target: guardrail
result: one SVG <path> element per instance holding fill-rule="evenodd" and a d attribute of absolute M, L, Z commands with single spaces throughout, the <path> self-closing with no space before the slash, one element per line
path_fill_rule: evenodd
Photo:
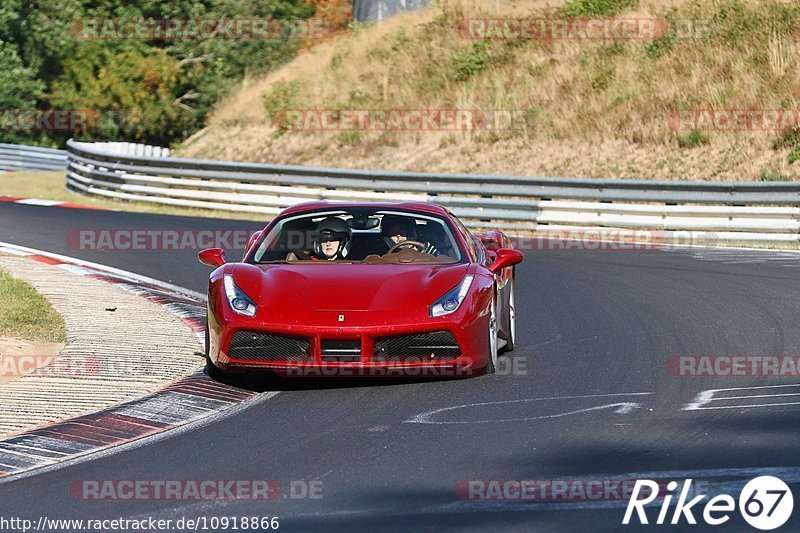
<path fill-rule="evenodd" d="M 354 0 L 353 5 L 353 19 L 359 22 L 374 22 L 378 23 L 389 17 L 393 16 L 403 11 L 423 8 L 428 7 L 432 4 L 432 0 Z"/>
<path fill-rule="evenodd" d="M 8 144 L 0 143 L 0 170 L 15 170 L 20 169 L 43 170 L 62 170 L 66 168 L 67 164 L 67 151 L 52 149 L 20 145 Z"/>
<path fill-rule="evenodd" d="M 79 192 L 121 199 L 184 206 L 274 215 L 289 205 L 309 200 L 431 201 L 449 208 L 473 228 L 496 228 L 510 230 L 563 230 L 573 228 L 611 228 L 661 230 L 666 240 L 686 242 L 729 241 L 797 244 L 800 237 L 800 182 L 679 182 L 630 180 L 549 178 L 512 176 L 375 171 L 228 162 L 167 157 L 151 148 L 151 155 L 127 155 L 116 153 L 110 145 L 68 141 L 67 187 Z"/>

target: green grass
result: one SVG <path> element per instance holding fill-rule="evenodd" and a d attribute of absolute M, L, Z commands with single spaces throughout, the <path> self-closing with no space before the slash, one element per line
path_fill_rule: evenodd
<path fill-rule="evenodd" d="M 277 118 L 280 122 L 280 114 L 288 110 L 291 110 L 297 107 L 296 95 L 300 89 L 300 83 L 296 80 L 289 82 L 278 82 L 269 93 L 265 94 L 263 98 L 263 102 L 269 116 L 270 120 L 275 121 Z"/>
<path fill-rule="evenodd" d="M 773 142 L 773 149 L 778 150 L 789 147 L 792 147 L 800 145 L 800 128 L 796 127 L 792 127 L 782 132 Z"/>
<path fill-rule="evenodd" d="M 701 146 L 710 144 L 710 139 L 708 135 L 701 131 L 693 130 L 686 134 L 678 137 L 678 143 L 681 148 L 695 148 Z"/>
<path fill-rule="evenodd" d="M 65 342 L 66 338 L 65 324 L 63 319 L 43 296 L 39 293 L 29 284 L 14 278 L 7 272 L 0 268 L 0 300 L 3 304 L 0 308 L 0 336 L 21 338 L 29 341 L 46 342 Z"/>
<path fill-rule="evenodd" d="M 571 17 L 594 16 L 612 16 L 627 8 L 638 6 L 638 0 L 571 0 L 566 4 L 564 9 L 567 16 Z"/>
<path fill-rule="evenodd" d="M 488 48 L 488 42 L 484 40 L 472 44 L 472 51 L 462 54 L 458 54 L 452 57 L 453 69 L 452 78 L 456 81 L 465 81 L 474 76 L 484 71 L 488 66 L 490 59 L 490 52 Z"/>
<path fill-rule="evenodd" d="M 800 160 L 800 145 L 797 145 L 788 156 L 788 162 L 790 165 L 793 164 L 799 160 Z"/>
<path fill-rule="evenodd" d="M 792 179 L 791 177 L 774 172 L 766 170 L 762 170 L 759 178 L 761 182 L 762 181 L 772 182 L 779 181 L 791 181 Z"/>
<path fill-rule="evenodd" d="M 654 59 L 658 58 L 672 51 L 675 45 L 675 35 L 670 34 L 644 44 L 644 52 L 647 57 Z"/>

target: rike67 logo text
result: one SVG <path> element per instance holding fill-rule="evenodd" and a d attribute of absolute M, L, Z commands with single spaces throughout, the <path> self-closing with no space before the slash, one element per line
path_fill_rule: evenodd
<path fill-rule="evenodd" d="M 667 495 L 659 494 L 659 490 L 663 485 L 651 480 L 636 480 L 622 523 L 626 525 L 630 524 L 635 511 L 639 524 L 650 524 L 645 506 L 659 498 L 663 498 L 655 523 L 661 525 L 667 523 L 670 512 L 670 506 L 674 495 L 679 495 L 669 523 L 674 525 L 682 523 L 697 524 L 694 512 L 702 513 L 702 518 L 706 524 L 714 526 L 725 524 L 737 508 L 737 503 L 733 496 L 721 494 L 712 497 L 706 501 L 704 506 L 700 503 L 709 496 L 701 494 L 689 499 L 692 489 L 692 479 L 686 479 L 682 485 L 673 480 L 666 485 Z M 738 500 L 738 510 L 745 521 L 753 527 L 762 530 L 773 530 L 785 524 L 792 514 L 793 506 L 793 497 L 790 488 L 781 479 L 771 476 L 760 476 L 748 482 L 740 492 Z"/>

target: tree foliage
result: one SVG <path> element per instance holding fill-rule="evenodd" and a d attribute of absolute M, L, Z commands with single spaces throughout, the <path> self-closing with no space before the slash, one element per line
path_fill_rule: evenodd
<path fill-rule="evenodd" d="M 244 77 L 270 71 L 289 61 L 308 40 L 302 33 L 279 32 L 266 38 L 224 39 L 217 35 L 207 38 L 164 39 L 103 34 L 107 38 L 86 38 L 86 29 L 91 21 L 114 19 L 163 21 L 254 19 L 275 19 L 283 28 L 302 27 L 302 22 L 315 17 L 323 17 L 328 26 L 344 27 L 348 21 L 342 5 L 349 0 L 146 0 L 134 3 L 124 0 L 3 0 L 0 4 L 0 111 L 6 116 L 20 110 L 46 110 L 89 111 L 91 119 L 85 129 L 70 131 L 20 131 L 7 121 L 0 125 L 0 142 L 23 142 L 48 145 L 61 145 L 70 137 L 136 141 L 165 145 L 181 141 L 202 127 L 206 116 L 220 98 Z"/>

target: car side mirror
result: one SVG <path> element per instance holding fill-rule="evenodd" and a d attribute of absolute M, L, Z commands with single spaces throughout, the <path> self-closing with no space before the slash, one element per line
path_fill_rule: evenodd
<path fill-rule="evenodd" d="M 494 274 L 505 268 L 521 263 L 524 258 L 523 254 L 517 250 L 505 248 L 502 248 L 496 251 L 496 257 L 493 263 L 489 266 L 489 270 Z"/>
<path fill-rule="evenodd" d="M 223 266 L 226 262 L 225 253 L 222 248 L 211 248 L 200 251 L 198 254 L 198 258 L 201 263 L 209 266 L 216 267 Z"/>
<path fill-rule="evenodd" d="M 486 249 L 487 251 L 494 252 L 500 249 L 500 245 L 495 239 L 487 237 L 482 237 L 481 241 Z"/>

